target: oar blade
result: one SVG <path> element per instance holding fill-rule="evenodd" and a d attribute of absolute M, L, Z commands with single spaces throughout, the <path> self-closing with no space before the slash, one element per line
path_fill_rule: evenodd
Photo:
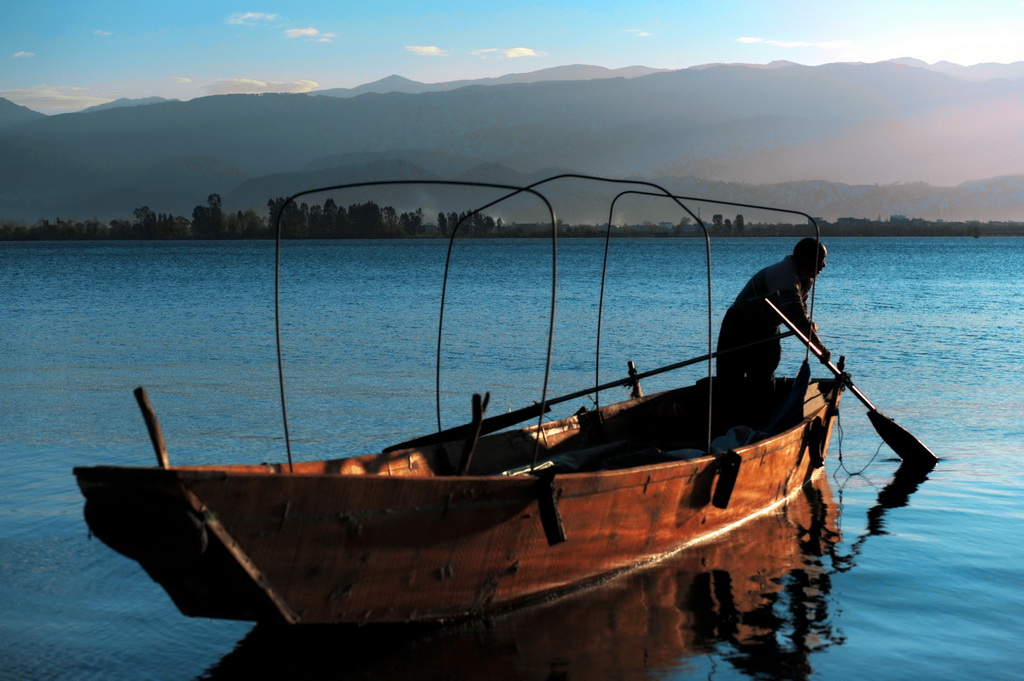
<path fill-rule="evenodd" d="M 907 465 L 911 465 L 917 468 L 931 470 L 939 460 L 928 448 L 909 432 L 890 418 L 873 409 L 867 414 L 876 431 L 883 440 Z"/>

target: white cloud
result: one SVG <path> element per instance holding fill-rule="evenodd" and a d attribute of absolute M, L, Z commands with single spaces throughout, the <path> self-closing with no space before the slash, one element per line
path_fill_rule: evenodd
<path fill-rule="evenodd" d="M 626 32 L 632 34 L 637 37 L 651 37 L 653 34 L 648 31 L 641 29 L 626 29 Z"/>
<path fill-rule="evenodd" d="M 12 54 L 11 56 L 15 58 L 30 58 L 35 56 L 35 52 L 25 51 L 20 51 Z"/>
<path fill-rule="evenodd" d="M 0 90 L 0 96 L 18 104 L 43 113 L 54 114 L 75 111 L 113 101 L 112 98 L 97 96 L 82 88 L 43 85 L 39 87 L 15 90 Z"/>
<path fill-rule="evenodd" d="M 405 50 L 423 56 L 448 56 L 450 53 L 436 46 L 424 46 L 410 45 L 404 47 Z"/>
<path fill-rule="evenodd" d="M 285 35 L 290 39 L 301 38 L 306 38 L 318 42 L 331 42 L 333 38 L 338 37 L 334 33 L 321 33 L 318 29 L 311 27 L 297 29 L 289 29 L 285 31 Z"/>
<path fill-rule="evenodd" d="M 473 55 L 485 57 L 491 54 L 498 54 L 508 58 L 512 58 L 533 57 L 542 56 L 542 54 L 530 48 L 518 47 L 513 48 L 492 48 L 477 50 L 472 52 Z"/>
<path fill-rule="evenodd" d="M 98 29 L 93 31 L 93 34 L 100 36 L 105 37 L 112 35 L 113 34 L 109 31 L 101 30 Z"/>
<path fill-rule="evenodd" d="M 261 23 L 270 23 L 276 21 L 280 16 L 276 14 L 257 12 L 234 13 L 227 17 L 226 23 L 236 25 L 253 25 Z"/>
<path fill-rule="evenodd" d="M 319 87 L 319 83 L 308 80 L 300 80 L 288 82 L 265 81 L 243 78 L 221 79 L 211 83 L 198 86 L 208 94 L 246 94 L 269 93 L 304 93 L 309 92 Z"/>
<path fill-rule="evenodd" d="M 527 57 L 542 56 L 531 48 L 517 47 L 514 48 L 503 50 L 504 55 L 509 58 L 516 58 Z"/>
<path fill-rule="evenodd" d="M 172 77 L 173 81 L 180 84 L 185 84 L 193 82 L 191 78 L 179 76 Z"/>

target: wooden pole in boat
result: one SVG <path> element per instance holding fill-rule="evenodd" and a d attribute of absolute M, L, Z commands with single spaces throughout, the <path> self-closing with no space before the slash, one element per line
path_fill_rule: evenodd
<path fill-rule="evenodd" d="M 932 469 L 938 460 L 931 450 L 905 429 L 890 418 L 882 414 L 853 383 L 851 377 L 830 361 L 821 362 L 868 408 L 868 417 L 878 434 L 905 463 L 922 468 Z M 784 323 L 808 348 L 820 361 L 825 353 L 813 343 L 767 296 L 765 301 Z"/>
<path fill-rule="evenodd" d="M 634 362 L 630 360 L 627 364 L 629 377 L 630 377 L 631 393 L 631 398 L 636 399 L 643 397 L 643 391 L 638 378 L 638 373 Z"/>
<path fill-rule="evenodd" d="M 458 426 L 402 442 L 383 449 L 384 453 L 410 448 L 432 445 L 471 437 L 474 432 L 479 436 L 489 434 L 538 416 L 543 408 L 539 403 L 527 407 L 483 419 L 479 427 L 471 423 Z M 638 385 L 640 380 L 712 359 L 722 354 L 726 354 L 754 346 L 763 341 L 759 341 L 718 352 L 707 354 L 640 373 L 632 374 L 628 377 L 547 400 L 544 404 L 545 414 L 554 405 L 616 387 Z M 787 332 L 774 336 L 769 340 L 784 338 L 794 334 Z"/>
<path fill-rule="evenodd" d="M 480 430 L 489 401 L 491 393 L 487 392 L 482 398 L 480 394 L 473 394 L 472 401 L 472 414 L 471 431 L 469 437 L 465 440 L 459 468 L 459 475 L 467 475 L 475 448 L 480 435 Z"/>
<path fill-rule="evenodd" d="M 142 412 L 157 458 L 159 466 L 164 469 L 169 468 L 169 459 L 166 446 L 156 414 L 149 401 L 148 396 L 144 388 L 140 386 L 133 391 Z"/>

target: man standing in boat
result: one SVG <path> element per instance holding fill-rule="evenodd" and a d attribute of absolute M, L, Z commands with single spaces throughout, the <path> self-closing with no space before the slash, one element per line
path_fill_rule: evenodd
<path fill-rule="evenodd" d="M 825 266 L 827 250 L 817 239 L 808 237 L 798 242 L 791 253 L 781 261 L 757 272 L 742 289 L 723 319 L 717 346 L 717 374 L 729 394 L 738 388 L 754 399 L 773 390 L 774 374 L 781 357 L 781 347 L 778 335 L 781 322 L 778 316 L 763 300 L 768 296 L 792 322 L 824 353 L 821 358 L 822 364 L 829 360 L 830 354 L 816 333 L 816 327 L 810 320 L 807 309 L 807 299 L 815 278 Z M 747 345 L 751 347 L 725 352 L 730 349 Z"/>

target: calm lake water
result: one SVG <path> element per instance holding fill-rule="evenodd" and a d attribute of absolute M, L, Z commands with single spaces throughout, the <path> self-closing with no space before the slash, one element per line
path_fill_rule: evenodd
<path fill-rule="evenodd" d="M 815 313 L 823 335 L 865 394 L 942 458 L 928 479 L 894 489 L 897 460 L 868 424 L 863 407 L 847 393 L 823 481 L 792 504 L 658 567 L 553 603 L 483 623 L 454 627 L 324 628 L 283 631 L 234 622 L 185 618 L 138 566 L 89 536 L 71 468 L 91 464 L 152 465 L 155 459 L 131 390 L 144 384 L 160 419 L 173 463 L 282 461 L 285 457 L 274 342 L 272 242 L 0 243 L 0 463 L 0 679 L 750 679 L 1020 679 L 1024 601 L 1024 379 L 1024 243 L 997 239 L 832 239 L 827 267 L 817 287 Z M 296 460 L 364 453 L 436 428 L 435 365 L 437 318 L 446 244 L 439 241 L 285 242 L 281 300 L 291 445 Z M 471 392 L 491 391 L 491 414 L 539 401 L 543 380 L 552 257 L 544 240 L 466 241 L 456 243 L 442 343 L 440 412 L 445 428 L 468 419 Z M 686 238 L 613 241 L 603 324 L 600 381 L 620 378 L 631 359 L 644 371 L 706 353 L 708 328 L 703 243 Z M 550 396 L 592 385 L 602 241 L 562 240 L 558 255 L 559 288 Z M 790 239 L 739 239 L 713 243 L 713 327 L 750 273 L 789 252 Z M 699 365 L 647 380 L 647 392 L 696 380 L 707 368 Z M 785 342 L 782 371 L 793 374 L 804 355 L 794 340 Z M 602 402 L 625 397 L 613 390 Z"/>

